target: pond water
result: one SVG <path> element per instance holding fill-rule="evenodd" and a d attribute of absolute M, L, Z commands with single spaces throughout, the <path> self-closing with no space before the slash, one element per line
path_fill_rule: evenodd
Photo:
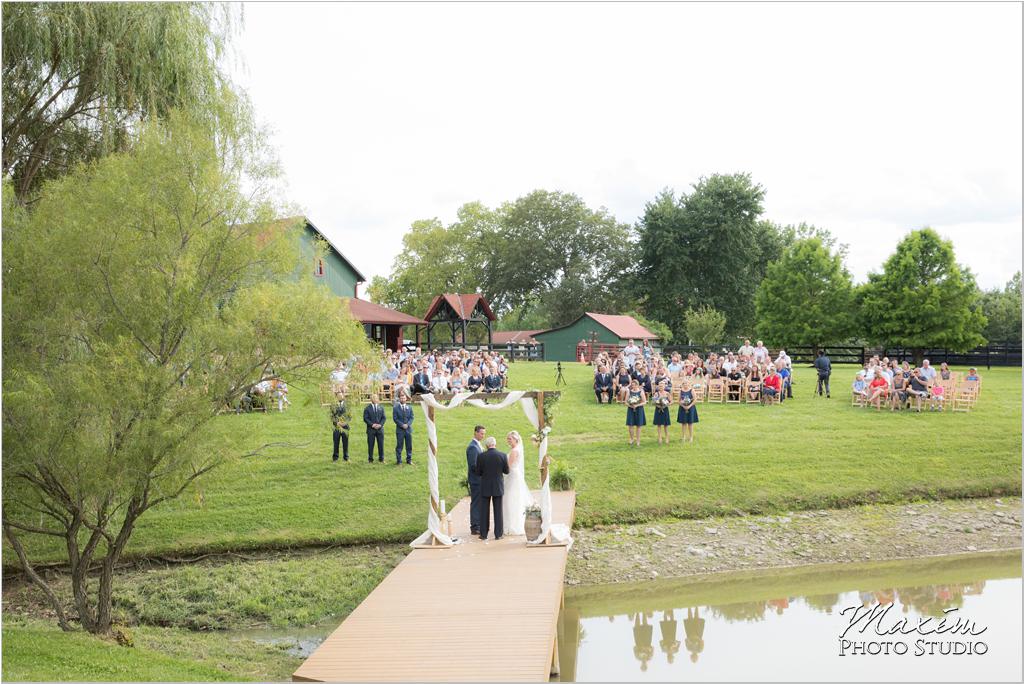
<path fill-rule="evenodd" d="M 1022 675 L 1021 554 L 1014 552 L 878 563 L 813 566 L 785 571 L 718 574 L 686 579 L 567 589 L 559 630 L 561 681 L 812 680 L 953 681 L 1020 680 Z M 947 629 L 959 624 L 961 633 L 936 632 L 944 615 Z M 883 634 L 899 626 L 903 633 Z"/>

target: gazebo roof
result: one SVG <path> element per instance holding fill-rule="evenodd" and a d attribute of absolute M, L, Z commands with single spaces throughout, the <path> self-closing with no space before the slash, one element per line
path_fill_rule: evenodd
<path fill-rule="evenodd" d="M 489 321 L 495 321 L 496 317 L 492 311 L 486 299 L 481 294 L 445 294 L 435 296 L 430 305 L 424 317 L 428 322 L 437 313 L 443 303 L 447 303 L 461 320 L 471 320 L 471 316 L 478 303 Z"/>

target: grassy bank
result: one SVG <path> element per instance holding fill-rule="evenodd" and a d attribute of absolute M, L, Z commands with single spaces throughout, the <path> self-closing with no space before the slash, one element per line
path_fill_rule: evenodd
<path fill-rule="evenodd" d="M 627 447 L 623 407 L 595 405 L 591 389 L 591 368 L 565 363 L 566 380 L 551 440 L 551 455 L 574 470 L 578 495 L 577 524 L 630 523 L 665 517 L 687 518 L 743 512 L 757 513 L 919 499 L 1019 493 L 1021 436 L 1020 369 L 1002 368 L 984 372 L 985 388 L 976 410 L 969 414 L 880 413 L 850 407 L 847 389 L 853 368 L 837 366 L 832 400 L 812 398 L 813 369 L 796 369 L 796 400 L 774 407 L 743 405 L 701 405 L 696 444 L 658 446 L 649 425 L 641 448 Z M 421 415 L 417 416 L 414 466 L 393 466 L 393 427 L 387 424 L 385 464 L 367 464 L 365 436 L 353 430 L 351 462 L 334 464 L 330 460 L 330 429 L 324 408 L 304 402 L 301 387 L 292 391 L 294 407 L 283 414 L 226 415 L 217 420 L 221 447 L 244 451 L 272 441 L 293 444 L 237 461 L 208 476 L 179 499 L 146 513 L 128 548 L 131 557 L 248 549 L 408 541 L 425 527 L 425 432 Z M 462 495 L 457 483 L 464 473 L 464 447 L 475 423 L 481 422 L 499 437 L 512 428 L 529 435 L 530 427 L 518 407 L 497 413 L 467 407 L 438 415 L 441 496 L 453 501 Z M 511 386 L 525 389 L 554 387 L 555 364 L 518 362 L 511 370 Z M 58 561 L 59 548 L 47 547 L 45 556 Z"/>

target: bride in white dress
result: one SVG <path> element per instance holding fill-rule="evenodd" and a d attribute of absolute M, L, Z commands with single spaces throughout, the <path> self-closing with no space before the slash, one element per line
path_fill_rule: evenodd
<path fill-rule="evenodd" d="M 509 474 L 504 475 L 504 493 L 502 507 L 505 533 L 513 535 L 525 535 L 525 510 L 527 506 L 533 503 L 533 497 L 526 483 L 522 439 L 517 431 L 508 432 L 506 439 L 510 447 L 508 455 L 509 469 Z"/>

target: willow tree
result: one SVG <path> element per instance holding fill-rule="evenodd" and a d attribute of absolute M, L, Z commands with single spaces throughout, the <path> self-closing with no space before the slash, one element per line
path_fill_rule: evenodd
<path fill-rule="evenodd" d="M 231 404 L 262 378 L 273 375 L 301 385 L 324 377 L 335 360 L 366 352 L 364 332 L 330 290 L 314 283 L 311 273 L 297 279 L 299 227 L 272 221 L 275 206 L 256 173 L 265 166 L 248 164 L 251 155 L 223 155 L 203 128 L 173 114 L 168 119 L 147 124 L 128 152 L 111 154 L 44 185 L 30 213 L 19 208 L 9 184 L 5 187 L 3 309 L 3 532 L 26 575 L 47 594 L 61 626 L 67 630 L 75 616 L 89 632 L 110 630 L 114 572 L 140 519 L 149 510 L 182 494 L 197 478 L 241 455 L 217 443 L 211 429 L 220 408 Z M 70 571 L 74 606 L 64 606 L 35 572 L 36 560 L 62 554 Z"/>
<path fill-rule="evenodd" d="M 234 22 L 234 13 L 227 5 L 195 2 L 173 3 L 7 3 L 2 6 L 2 162 L 4 175 L 13 177 L 16 195 L 25 202 L 42 181 L 65 174 L 76 162 L 95 159 L 109 152 L 120 150 L 131 140 L 141 120 L 150 114 L 164 115 L 172 109 L 188 111 L 195 121 L 203 118 L 212 131 L 233 110 L 229 102 L 235 96 L 221 66 Z"/>

